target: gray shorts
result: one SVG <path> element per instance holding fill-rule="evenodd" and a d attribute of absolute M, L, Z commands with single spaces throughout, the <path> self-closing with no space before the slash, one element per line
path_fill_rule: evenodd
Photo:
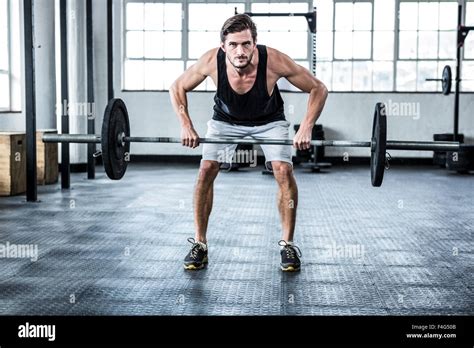
<path fill-rule="evenodd" d="M 259 126 L 248 126 L 234 125 L 226 122 L 218 121 L 212 119 L 207 122 L 208 128 L 205 138 L 236 138 L 238 139 L 246 137 L 262 139 L 289 139 L 289 128 L 290 122 L 286 121 L 277 121 Z M 256 165 L 256 151 L 242 150 L 235 151 L 237 144 L 203 144 L 203 149 L 202 160 L 216 161 L 222 163 L 249 163 L 252 168 Z M 260 145 L 265 155 L 265 164 L 267 169 L 271 170 L 271 161 L 279 161 L 286 162 L 292 165 L 292 147 L 288 145 Z"/>

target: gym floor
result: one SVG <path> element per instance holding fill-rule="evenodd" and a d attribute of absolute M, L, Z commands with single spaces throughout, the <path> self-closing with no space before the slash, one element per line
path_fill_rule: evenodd
<path fill-rule="evenodd" d="M 387 171 L 383 187 L 375 188 L 370 185 L 370 175 L 366 166 L 333 167 L 330 174 L 312 174 L 296 167 L 300 198 L 295 241 L 303 253 L 301 273 L 282 273 L 279 268 L 280 223 L 276 205 L 276 185 L 272 176 L 260 175 L 260 168 L 220 173 L 215 184 L 215 199 L 209 227 L 210 266 L 200 271 L 184 271 L 182 261 L 190 246 L 185 239 L 193 235 L 192 192 L 198 165 L 133 164 L 121 182 L 110 181 L 102 172 L 95 181 L 84 180 L 84 174 L 72 174 L 72 190 L 62 192 L 59 185 L 39 186 L 39 203 L 25 203 L 23 195 L 0 200 L 2 242 L 38 245 L 39 257 L 35 262 L 25 258 L 5 258 L 0 261 L 0 314 L 5 315 L 242 315 L 367 315 L 378 314 L 403 315 L 472 314 L 473 303 L 472 272 L 474 212 L 472 208 L 472 197 L 465 192 L 474 192 L 472 175 L 457 175 L 429 166 L 394 167 Z"/>

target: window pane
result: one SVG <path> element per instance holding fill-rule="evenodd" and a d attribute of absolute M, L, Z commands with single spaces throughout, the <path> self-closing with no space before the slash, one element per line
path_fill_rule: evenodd
<path fill-rule="evenodd" d="M 167 30 L 181 30 L 182 28 L 182 11 L 181 4 L 167 3 L 168 4 L 164 4 L 164 29 Z"/>
<path fill-rule="evenodd" d="M 439 22 L 439 30 L 455 30 L 457 25 L 457 3 L 453 2 L 441 2 L 439 11 L 440 13 Z"/>
<path fill-rule="evenodd" d="M 142 90 L 144 87 L 144 73 L 143 66 L 144 62 L 141 60 L 138 61 L 126 60 L 124 66 L 124 88 L 127 90 Z"/>
<path fill-rule="evenodd" d="M 472 30 L 467 37 L 466 36 L 464 47 L 464 58 L 467 59 L 474 59 L 474 33 Z"/>
<path fill-rule="evenodd" d="M 431 32 L 428 31 L 424 32 L 419 32 L 418 43 L 418 58 L 429 58 L 436 59 L 438 51 L 438 32 L 435 31 Z"/>
<path fill-rule="evenodd" d="M 374 32 L 374 45 L 373 50 L 374 60 L 393 60 L 394 42 L 394 32 Z"/>
<path fill-rule="evenodd" d="M 218 31 L 220 32 L 220 30 L 226 19 L 234 15 L 234 9 L 236 6 L 239 13 L 244 13 L 244 5 L 239 3 L 231 4 L 221 4 L 209 3 L 207 4 L 189 4 L 189 30 Z"/>
<path fill-rule="evenodd" d="M 164 61 L 163 64 L 163 74 L 161 75 L 164 80 L 164 89 L 168 89 L 171 85 L 177 78 L 179 76 L 183 73 L 184 69 L 184 62 L 182 61 Z"/>
<path fill-rule="evenodd" d="M 162 61 L 145 61 L 144 65 L 145 69 L 144 79 L 145 83 L 144 90 L 159 90 L 163 89 L 163 76 Z"/>
<path fill-rule="evenodd" d="M 395 0 L 375 0 L 374 7 L 374 26 L 375 30 L 394 30 L 395 6 Z"/>
<path fill-rule="evenodd" d="M 190 58 L 198 58 L 204 54 L 208 50 L 212 47 L 216 47 L 219 46 L 220 39 L 219 38 L 219 32 L 189 32 L 188 40 L 189 44 L 189 49 L 188 53 Z"/>
<path fill-rule="evenodd" d="M 416 58 L 417 56 L 416 48 L 417 46 L 417 33 L 416 31 L 412 31 L 410 32 L 400 32 L 399 37 L 400 37 L 399 42 L 399 59 Z"/>
<path fill-rule="evenodd" d="M 126 30 L 142 30 L 144 29 L 143 25 L 144 21 L 144 3 L 138 3 L 128 2 L 126 8 Z"/>
<path fill-rule="evenodd" d="M 145 10 L 144 14 L 145 18 L 144 26 L 145 30 L 163 30 L 164 13 L 163 12 L 163 3 L 145 3 Z"/>
<path fill-rule="evenodd" d="M 373 62 L 373 91 L 391 91 L 393 88 L 393 62 Z"/>
<path fill-rule="evenodd" d="M 463 65 L 462 78 L 466 80 L 461 82 L 461 90 L 464 91 L 474 91 L 474 62 L 470 61 L 465 61 L 467 62 L 463 62 Z M 452 66 L 453 72 L 454 70 L 454 66 Z"/>
<path fill-rule="evenodd" d="M 371 59 L 371 32 L 353 32 L 353 58 L 358 59 Z"/>
<path fill-rule="evenodd" d="M 252 17 L 255 23 L 259 32 L 266 31 L 295 31 L 306 32 L 308 29 L 307 21 L 301 17 L 262 17 Z"/>
<path fill-rule="evenodd" d="M 417 86 L 417 91 L 436 91 L 437 89 L 436 84 L 425 80 L 428 78 L 432 78 L 437 76 L 437 62 L 425 61 L 418 61 Z"/>
<path fill-rule="evenodd" d="M 3 71 L 8 71 L 9 67 L 8 60 L 8 47 L 6 42 L 0 42 L 0 52 L 2 52 L 0 55 L 0 72 Z"/>
<path fill-rule="evenodd" d="M 316 74 L 317 78 L 323 82 L 330 91 L 332 88 L 331 83 L 332 85 L 332 62 L 321 62 L 316 64 Z"/>
<path fill-rule="evenodd" d="M 169 89 L 170 86 L 183 71 L 183 61 L 145 61 L 145 90 L 162 90 Z"/>
<path fill-rule="evenodd" d="M 307 22 L 304 18 L 298 17 L 253 17 L 259 31 L 302 31 L 307 32 Z M 265 13 L 292 12 L 290 13 L 299 12 L 308 12 L 308 3 L 254 3 L 251 7 L 252 12 Z"/>
<path fill-rule="evenodd" d="M 332 23 L 333 17 L 333 4 L 332 0 L 320 0 L 317 4 L 317 32 L 326 31 L 332 31 L 333 29 Z"/>
<path fill-rule="evenodd" d="M 416 90 L 416 62 L 410 62 L 398 61 L 397 64 L 397 81 L 396 85 L 397 87 L 397 91 L 412 91 Z"/>
<path fill-rule="evenodd" d="M 335 25 L 335 30 L 340 31 L 351 31 L 353 28 L 353 3 L 336 3 L 335 12 L 336 10 Z"/>
<path fill-rule="evenodd" d="M 163 43 L 164 37 L 164 33 L 160 31 L 155 31 L 151 32 L 145 32 L 144 36 L 145 38 L 145 58 L 163 58 L 163 51 L 164 47 Z"/>
<path fill-rule="evenodd" d="M 400 2 L 400 12 L 399 16 L 400 20 L 400 30 L 416 30 L 418 22 L 418 3 L 414 2 Z"/>
<path fill-rule="evenodd" d="M 368 61 L 369 62 L 353 62 L 353 74 L 352 89 L 356 91 L 368 91 L 372 90 L 372 62 Z"/>
<path fill-rule="evenodd" d="M 371 3 L 363 2 L 359 3 L 357 1 L 354 5 L 354 30 L 372 30 L 372 7 Z"/>
<path fill-rule="evenodd" d="M 336 32 L 335 35 L 335 58 L 338 59 L 348 59 L 352 58 L 352 32 Z"/>
<path fill-rule="evenodd" d="M 466 3 L 466 20 L 465 25 L 468 26 L 474 26 L 474 2 L 471 1 Z"/>
<path fill-rule="evenodd" d="M 8 31 L 3 29 L 4 28 L 0 28 L 0 70 L 6 71 L 9 69 L 8 52 L 8 42 L 6 36 L 8 35 Z"/>
<path fill-rule="evenodd" d="M 10 102 L 9 97 L 10 99 L 9 82 L 8 76 L 9 75 L 0 73 L 0 92 L 1 90 L 0 97 L 0 109 L 10 109 Z"/>
<path fill-rule="evenodd" d="M 164 32 L 163 39 L 164 37 L 163 45 L 164 49 L 164 57 L 167 58 L 181 58 L 181 51 L 182 45 L 181 32 L 166 31 L 168 32 Z"/>
<path fill-rule="evenodd" d="M 8 36 L 9 30 L 7 26 L 8 22 L 7 13 L 7 0 L 0 0 L 0 69 L 5 71 L 9 69 L 8 64 Z"/>
<path fill-rule="evenodd" d="M 420 2 L 419 5 L 419 30 L 438 30 L 438 17 L 439 19 L 438 10 L 438 2 Z"/>
<path fill-rule="evenodd" d="M 144 49 L 143 51 L 144 45 L 144 36 L 142 31 L 131 31 L 126 33 L 126 56 L 129 58 L 142 58 L 144 54 Z"/>
<path fill-rule="evenodd" d="M 271 12 L 275 13 L 282 12 L 308 12 L 308 4 L 303 2 L 293 2 L 279 3 L 275 2 L 273 3 L 267 2 L 262 3 L 253 3 L 251 8 L 252 12 L 261 12 L 259 13 Z"/>
<path fill-rule="evenodd" d="M 331 32 L 317 32 L 316 48 L 317 60 L 332 60 L 332 53 L 333 33 Z"/>
<path fill-rule="evenodd" d="M 163 32 L 152 31 L 150 32 L 145 32 L 145 58 L 181 58 L 181 32 L 169 32 L 171 31 Z"/>
<path fill-rule="evenodd" d="M 289 32 L 260 32 L 258 42 L 265 45 L 275 48 L 287 54 L 294 59 L 302 59 L 307 58 L 307 33 Z"/>
<path fill-rule="evenodd" d="M 350 91 L 352 83 L 352 62 L 333 62 L 333 91 Z"/>
<path fill-rule="evenodd" d="M 455 32 L 440 32 L 439 35 L 440 35 L 439 54 L 439 58 L 446 59 L 455 58 L 456 54 L 456 49 L 457 33 Z"/>

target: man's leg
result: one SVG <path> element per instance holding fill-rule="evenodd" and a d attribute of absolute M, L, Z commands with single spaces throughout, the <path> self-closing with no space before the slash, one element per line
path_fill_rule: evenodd
<path fill-rule="evenodd" d="M 274 175 L 279 187 L 278 194 L 278 207 L 282 224 L 282 240 L 292 243 L 294 234 L 296 218 L 296 214 L 298 199 L 298 191 L 296 182 L 293 173 L 292 167 L 289 163 L 280 161 L 271 161 Z"/>
<path fill-rule="evenodd" d="M 217 161 L 203 160 L 200 167 L 194 193 L 194 210 L 195 232 L 195 240 L 206 244 L 207 240 L 206 235 L 209 217 L 212 209 L 213 199 L 213 183 L 219 171 L 219 164 Z"/>

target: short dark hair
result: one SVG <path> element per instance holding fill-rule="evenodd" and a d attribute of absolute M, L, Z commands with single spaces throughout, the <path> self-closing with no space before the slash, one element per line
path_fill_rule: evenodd
<path fill-rule="evenodd" d="M 221 29 L 220 36 L 221 42 L 225 42 L 226 36 L 231 33 L 241 32 L 248 29 L 251 31 L 252 38 L 255 44 L 257 36 L 257 29 L 255 24 L 249 16 L 245 14 L 238 14 L 226 20 Z"/>

